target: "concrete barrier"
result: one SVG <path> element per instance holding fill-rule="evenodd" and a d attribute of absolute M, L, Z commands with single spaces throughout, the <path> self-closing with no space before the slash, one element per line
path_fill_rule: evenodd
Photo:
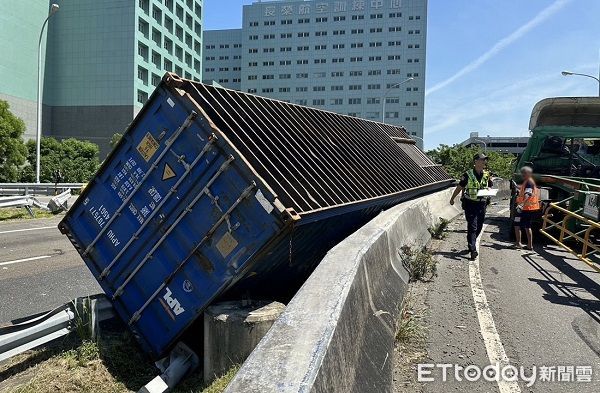
<path fill-rule="evenodd" d="M 384 212 L 331 250 L 288 305 L 286 309 L 249 357 L 227 389 L 226 393 L 249 392 L 387 392 L 391 391 L 394 339 L 400 306 L 408 284 L 408 273 L 401 262 L 400 249 L 404 246 L 423 246 L 430 238 L 428 229 L 437 223 L 440 217 L 451 219 L 461 212 L 447 203 L 453 190 L 449 189 L 405 203 Z"/>

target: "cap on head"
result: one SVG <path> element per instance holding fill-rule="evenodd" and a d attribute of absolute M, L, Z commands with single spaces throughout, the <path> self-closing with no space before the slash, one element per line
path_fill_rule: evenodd
<path fill-rule="evenodd" d="M 478 153 L 474 155 L 473 161 L 484 160 L 488 160 L 488 156 L 482 153 Z"/>

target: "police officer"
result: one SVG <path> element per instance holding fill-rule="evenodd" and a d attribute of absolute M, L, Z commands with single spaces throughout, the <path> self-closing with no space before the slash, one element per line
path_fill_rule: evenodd
<path fill-rule="evenodd" d="M 474 155 L 473 163 L 474 162 L 473 168 L 464 173 L 450 200 L 450 204 L 454 205 L 455 198 L 462 193 L 461 201 L 467 222 L 467 235 L 468 251 L 473 261 L 479 256 L 476 247 L 476 241 L 483 228 L 487 206 L 489 203 L 489 198 L 476 196 L 480 190 L 486 189 L 492 187 L 491 174 L 486 169 L 488 157 L 481 153 Z"/>

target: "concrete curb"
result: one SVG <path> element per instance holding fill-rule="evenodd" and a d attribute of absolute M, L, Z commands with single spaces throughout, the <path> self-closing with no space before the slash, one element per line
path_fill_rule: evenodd
<path fill-rule="evenodd" d="M 286 309 L 249 357 L 225 392 L 387 392 L 391 390 L 394 340 L 399 309 L 408 283 L 408 273 L 402 264 L 399 251 L 404 246 L 423 246 L 431 238 L 427 230 L 438 222 L 440 217 L 451 219 L 461 212 L 448 204 L 452 188 L 401 204 L 384 212 L 331 250 L 288 305 Z"/>

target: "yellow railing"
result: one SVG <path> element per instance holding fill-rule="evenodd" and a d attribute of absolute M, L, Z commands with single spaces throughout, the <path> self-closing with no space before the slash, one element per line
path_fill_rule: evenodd
<path fill-rule="evenodd" d="M 592 261 L 591 256 L 595 254 L 600 256 L 600 245 L 591 237 L 591 233 L 595 230 L 600 231 L 600 223 L 591 220 L 581 215 L 582 209 L 573 212 L 559 205 L 568 203 L 573 197 L 559 202 L 550 204 L 543 217 L 543 225 L 541 233 L 558 245 L 577 257 L 584 262 L 600 273 L 600 266 Z M 575 232 L 571 231 L 568 227 L 573 219 L 579 224 L 575 227 L 582 227 L 581 231 Z M 553 221 L 553 212 L 562 213 L 563 217 L 561 221 Z M 560 232 L 558 238 L 550 233 L 549 230 L 556 230 Z M 581 249 L 580 253 L 577 251 Z"/>

